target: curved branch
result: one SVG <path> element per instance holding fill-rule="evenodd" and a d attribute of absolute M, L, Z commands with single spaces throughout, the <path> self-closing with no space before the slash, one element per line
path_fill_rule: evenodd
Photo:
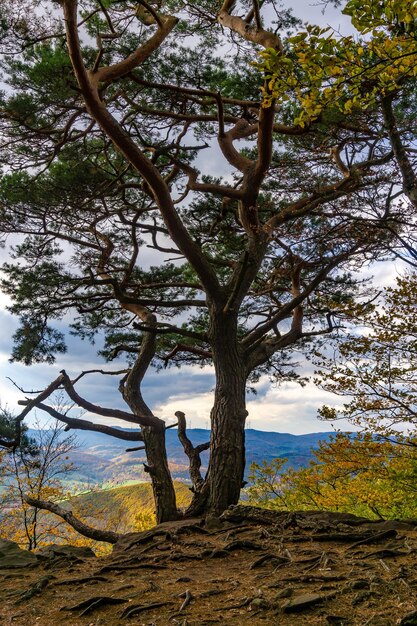
<path fill-rule="evenodd" d="M 198 171 L 189 165 L 180 161 L 170 155 L 170 161 L 188 176 L 189 180 L 187 186 L 189 190 L 218 194 L 222 196 L 234 199 L 242 199 L 242 191 L 233 187 L 210 183 L 201 183 L 197 182 L 198 175 Z"/>
<path fill-rule="evenodd" d="M 240 17 L 230 15 L 230 11 L 234 8 L 235 0 L 225 0 L 221 9 L 218 15 L 218 21 L 224 26 L 237 33 L 246 40 L 262 46 L 265 48 L 272 48 L 281 52 L 283 52 L 283 46 L 280 37 L 272 32 L 259 28 L 257 24 L 253 26 L 244 19 Z"/>
<path fill-rule="evenodd" d="M 163 357 L 164 363 L 167 368 L 169 360 L 173 358 L 177 353 L 182 352 L 188 352 L 194 354 L 203 358 L 212 358 L 212 352 L 198 347 L 185 344 L 178 343 L 167 355 Z"/>
<path fill-rule="evenodd" d="M 195 269 L 207 291 L 214 296 L 219 296 L 220 286 L 215 272 L 197 244 L 190 235 L 176 210 L 167 184 L 157 168 L 142 152 L 116 119 L 111 114 L 101 100 L 98 89 L 98 80 L 108 80 L 123 75 L 136 67 L 158 47 L 175 25 L 174 18 L 167 18 L 166 29 L 159 29 L 152 40 L 152 46 L 148 42 L 127 59 L 107 69 L 103 68 L 93 75 L 86 70 L 82 55 L 77 24 L 77 0 L 63 0 L 69 56 L 87 109 L 119 151 L 146 181 L 158 207 L 172 239 Z"/>
<path fill-rule="evenodd" d="M 95 71 L 91 75 L 95 84 L 113 81 L 127 74 L 136 68 L 140 64 L 144 62 L 153 52 L 159 48 L 162 43 L 171 32 L 177 23 L 179 18 L 171 16 L 167 16 L 154 34 L 150 38 L 150 39 L 136 49 L 133 53 L 123 60 L 110 66 L 100 68 Z M 68 0 L 66 0 L 64 7 L 68 5 Z"/>
<path fill-rule="evenodd" d="M 248 137 L 254 134 L 258 129 L 258 124 L 251 124 L 243 118 L 238 120 L 236 124 L 228 131 L 218 135 L 218 142 L 224 156 L 230 164 L 241 172 L 245 172 L 254 165 L 254 162 L 240 153 L 234 146 L 233 141 Z"/>
<path fill-rule="evenodd" d="M 69 397 L 79 406 L 90 412 L 106 417 L 110 417 L 145 426 L 155 426 L 159 419 L 148 415 L 138 415 L 115 409 L 108 409 L 92 403 L 79 396 L 65 370 L 62 370 L 62 384 Z"/>
<path fill-rule="evenodd" d="M 398 166 L 400 170 L 403 182 L 404 192 L 412 203 L 414 207 L 417 207 L 417 177 L 411 164 L 397 127 L 396 121 L 392 105 L 392 96 L 388 96 L 382 99 L 382 108 L 385 125 L 387 129 L 390 141 Z"/>
<path fill-rule="evenodd" d="M 332 184 L 320 188 L 309 196 L 301 199 L 288 205 L 279 213 L 273 216 L 270 220 L 265 223 L 264 228 L 267 232 L 271 232 L 275 229 L 288 221 L 305 215 L 318 206 L 339 198 L 360 188 L 363 184 L 359 177 L 351 175 Z"/>
<path fill-rule="evenodd" d="M 297 317 L 295 313 L 297 309 L 331 271 L 335 267 L 342 261 L 352 254 L 353 250 L 334 257 L 325 267 L 321 269 L 310 283 L 303 291 L 296 293 L 292 300 L 281 307 L 279 311 L 266 322 L 251 332 L 243 339 L 241 343 L 247 354 L 247 370 L 249 374 L 256 367 L 267 361 L 276 351 L 293 343 L 299 339 L 302 335 L 299 323 L 302 313 L 302 309 L 298 309 Z M 294 314 L 293 321 L 293 326 L 288 333 L 280 337 L 269 337 L 265 336 L 278 323 L 289 316 L 290 314 Z"/>
<path fill-rule="evenodd" d="M 94 540 L 114 544 L 121 538 L 121 535 L 112 531 L 107 531 L 94 528 L 86 524 L 74 516 L 72 512 L 63 508 L 57 504 L 52 502 L 33 498 L 29 496 L 24 496 L 24 500 L 31 506 L 41 509 L 49 511 L 60 517 L 80 534 Z"/>
<path fill-rule="evenodd" d="M 60 413 L 51 407 L 41 402 L 37 402 L 36 407 L 52 416 L 54 418 L 66 424 L 66 430 L 74 429 L 75 430 L 85 430 L 95 432 L 99 432 L 122 440 L 131 441 L 142 441 L 144 436 L 138 431 L 124 431 L 120 429 L 100 424 L 96 424 L 87 420 L 79 418 L 71 418 L 66 415 Z M 27 401 L 19 401 L 18 404 L 23 404 Z"/>

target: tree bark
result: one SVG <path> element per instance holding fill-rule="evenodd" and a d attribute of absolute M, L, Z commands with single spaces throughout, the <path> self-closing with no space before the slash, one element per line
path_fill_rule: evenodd
<path fill-rule="evenodd" d="M 207 513 L 218 516 L 231 505 L 238 502 L 243 481 L 245 464 L 245 422 L 247 414 L 246 405 L 246 371 L 243 355 L 238 340 L 236 313 L 221 309 L 213 312 L 210 331 L 216 377 L 216 384 L 214 402 L 211 414 L 211 433 L 209 465 L 204 486 L 195 496 L 186 513 L 187 516 Z"/>
<path fill-rule="evenodd" d="M 178 519 L 178 513 L 176 505 L 176 497 L 171 475 L 169 469 L 166 448 L 165 426 L 159 430 L 154 427 L 142 427 L 142 433 L 146 448 L 147 463 L 144 470 L 149 473 L 151 478 L 154 498 L 156 505 L 156 520 L 157 524 L 167 521 L 172 521 Z"/>
<path fill-rule="evenodd" d="M 141 385 L 143 379 L 155 354 L 156 346 L 156 334 L 154 330 L 156 323 L 156 317 L 144 307 L 131 305 L 124 305 L 126 309 L 135 313 L 142 321 L 148 325 L 149 330 L 144 332 L 137 358 L 125 379 L 121 383 L 119 389 L 132 412 L 149 417 L 149 424 L 143 425 L 141 430 L 146 451 L 147 461 L 145 465 L 145 471 L 149 473 L 151 479 L 156 509 L 156 523 L 175 520 L 179 517 L 176 505 L 176 496 L 171 475 L 169 469 L 166 449 L 165 422 L 154 415 L 142 396 Z"/>
<path fill-rule="evenodd" d="M 47 510 L 62 518 L 78 532 L 84 536 L 96 540 L 114 544 L 120 539 L 121 535 L 112 531 L 97 529 L 89 526 L 74 516 L 70 510 L 65 509 L 53 502 L 33 498 L 28 496 L 24 496 L 24 499 L 29 505 L 39 509 Z M 28 548 L 30 550 L 36 547 L 36 542 Z"/>

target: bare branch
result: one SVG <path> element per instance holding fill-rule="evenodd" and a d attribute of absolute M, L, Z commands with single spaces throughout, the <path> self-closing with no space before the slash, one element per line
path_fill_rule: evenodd
<path fill-rule="evenodd" d="M 393 96 L 387 96 L 382 99 L 382 109 L 384 117 L 385 125 L 387 129 L 392 148 L 397 161 L 398 166 L 401 172 L 403 183 L 405 193 L 415 207 L 417 206 L 417 178 L 412 165 L 409 159 L 398 129 L 392 105 Z"/>
<path fill-rule="evenodd" d="M 61 373 L 49 386 L 40 393 L 34 399 L 25 401 L 25 408 L 15 419 L 16 430 L 15 431 L 16 435 L 14 440 L 10 442 L 1 438 L 0 445 L 3 447 L 15 450 L 21 444 L 22 428 L 22 423 L 27 414 L 41 402 L 48 397 L 62 385 L 63 381 L 63 377 Z M 18 403 L 23 405 L 23 402 Z"/>
<path fill-rule="evenodd" d="M 62 383 L 69 397 L 79 406 L 90 412 L 107 417 L 123 420 L 132 423 L 139 424 L 145 426 L 157 426 L 160 420 L 155 417 L 147 415 L 137 415 L 116 409 L 108 409 L 92 403 L 83 398 L 76 392 L 72 382 L 64 370 L 61 371 Z"/>
<path fill-rule="evenodd" d="M 75 429 L 76 430 L 85 430 L 95 432 L 100 432 L 122 440 L 131 441 L 142 441 L 143 439 L 141 432 L 129 430 L 125 431 L 117 428 L 101 424 L 97 424 L 80 418 L 71 418 L 66 415 L 60 413 L 52 407 L 40 402 L 35 405 L 36 407 L 52 416 L 54 418 L 66 424 L 67 425 L 65 430 Z M 27 401 L 19 401 L 19 404 L 26 404 Z"/>
<path fill-rule="evenodd" d="M 49 511 L 53 513 L 61 518 L 83 536 L 99 541 L 114 544 L 121 538 L 121 535 L 112 531 L 107 531 L 94 528 L 87 525 L 76 517 L 75 517 L 71 511 L 67 510 L 55 503 L 33 498 L 28 496 L 24 496 L 24 500 L 31 506 L 41 509 Z"/>
<path fill-rule="evenodd" d="M 189 459 L 190 467 L 190 475 L 193 486 L 193 492 L 199 492 L 204 484 L 204 480 L 200 473 L 201 461 L 200 453 L 205 450 L 209 449 L 210 445 L 210 441 L 195 448 L 186 433 L 186 424 L 185 413 L 178 411 L 174 413 L 178 420 L 178 437 L 184 449 L 185 453 Z"/>

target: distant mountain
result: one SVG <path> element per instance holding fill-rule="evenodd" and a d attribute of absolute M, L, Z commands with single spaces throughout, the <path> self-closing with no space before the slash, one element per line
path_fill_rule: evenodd
<path fill-rule="evenodd" d="M 87 484 L 100 483 L 122 484 L 130 481 L 149 480 L 149 476 L 143 472 L 144 451 L 126 452 L 126 448 L 135 446 L 132 442 L 121 441 L 101 433 L 82 431 L 78 431 L 77 436 L 80 447 L 71 454 L 71 459 L 78 469 L 73 480 Z M 312 458 L 312 451 L 317 448 L 319 441 L 328 440 L 333 433 L 329 432 L 313 433 L 299 435 L 246 429 L 246 476 L 252 462 L 270 461 L 275 458 L 288 458 L 288 466 L 295 468 L 307 465 Z M 178 439 L 176 429 L 168 429 L 166 433 L 168 456 L 173 477 L 180 480 L 189 480 L 188 460 Z M 203 429 L 188 429 L 188 435 L 195 446 L 209 440 L 210 431 Z M 203 469 L 207 466 L 208 452 L 202 453 Z M 34 436 L 37 431 L 29 430 L 28 434 Z"/>

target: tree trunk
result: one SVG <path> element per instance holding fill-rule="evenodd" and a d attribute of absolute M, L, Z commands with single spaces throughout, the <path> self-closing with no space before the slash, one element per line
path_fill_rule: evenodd
<path fill-rule="evenodd" d="M 210 461 L 204 485 L 201 491 L 196 495 L 186 513 L 187 515 L 197 515 L 208 513 L 218 516 L 229 506 L 238 502 L 243 481 L 245 464 L 245 422 L 247 414 L 246 407 L 246 371 L 237 340 L 237 316 L 233 313 L 226 313 L 213 314 L 211 328 L 213 358 L 216 375 L 216 383 L 214 403 L 211 413 Z"/>
<path fill-rule="evenodd" d="M 211 415 L 212 426 L 211 447 L 211 453 L 208 474 L 209 485 L 208 510 L 211 514 L 219 515 L 229 506 L 238 502 L 243 482 L 245 463 L 245 420 L 247 413 L 245 406 L 245 383 L 238 379 L 242 377 L 230 372 L 226 378 L 227 386 L 222 386 L 216 390 L 215 400 Z"/>
<path fill-rule="evenodd" d="M 162 522 L 176 520 L 178 517 L 178 512 L 176 506 L 176 497 L 171 475 L 169 469 L 166 448 L 165 425 L 160 430 L 153 427 L 142 427 L 142 432 L 146 448 L 147 462 L 145 466 L 145 471 L 149 473 L 151 478 L 154 498 L 156 505 L 156 520 L 157 524 Z"/>
<path fill-rule="evenodd" d="M 166 449 L 165 422 L 154 415 L 142 396 L 141 385 L 144 376 L 154 356 L 156 348 L 156 334 L 152 332 L 144 332 L 142 339 L 139 353 L 126 379 L 122 381 L 119 388 L 126 402 L 134 414 L 149 417 L 153 421 L 153 425 L 142 425 L 141 430 L 145 447 L 147 459 L 145 469 L 149 474 L 151 479 L 156 509 L 156 519 L 157 523 L 176 520 L 178 516 L 176 505 L 176 496 L 171 475 L 169 469 Z M 126 309 L 135 313 L 139 318 L 150 326 L 156 326 L 156 317 L 144 307 L 137 305 L 125 305 Z"/>

